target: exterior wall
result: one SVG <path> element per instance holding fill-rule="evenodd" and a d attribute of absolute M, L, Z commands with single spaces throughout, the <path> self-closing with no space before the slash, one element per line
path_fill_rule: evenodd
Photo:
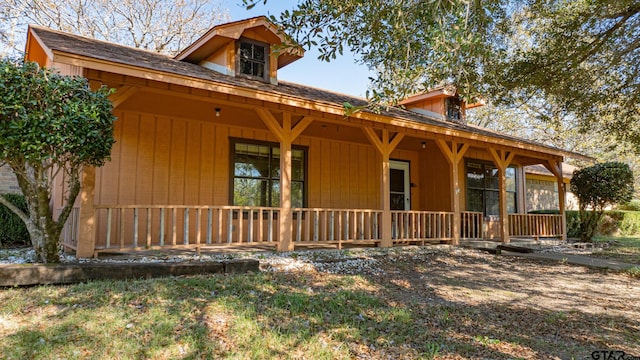
<path fill-rule="evenodd" d="M 420 177 L 419 184 L 421 192 L 421 210 L 436 211 L 452 211 L 450 178 L 451 171 L 448 161 L 434 142 L 430 141 L 426 143 L 426 147 L 421 154 L 419 161 L 419 165 Z"/>
<path fill-rule="evenodd" d="M 557 210 L 559 207 L 557 182 L 532 178 L 527 178 L 526 201 L 526 211 L 545 210 Z"/>
<path fill-rule="evenodd" d="M 236 138 L 277 142 L 268 130 L 229 126 L 205 121 L 147 114 L 128 111 L 118 111 L 114 131 L 116 142 L 112 150 L 111 161 L 96 171 L 95 205 L 230 205 L 230 138 Z M 294 144 L 308 147 L 307 181 L 308 207 L 380 209 L 380 158 L 372 145 L 306 136 L 301 136 Z M 428 193 L 427 188 L 433 195 L 439 191 L 433 182 L 421 183 L 421 165 L 424 161 L 419 158 L 418 152 L 399 149 L 392 153 L 391 158 L 410 162 L 412 209 L 420 209 L 430 206 L 437 210 L 448 210 L 435 206 L 443 201 L 420 194 Z M 447 171 L 431 171 L 440 174 Z"/>
<path fill-rule="evenodd" d="M 526 212 L 538 210 L 559 210 L 557 181 L 552 177 L 530 174 L 526 174 Z M 578 210 L 578 202 L 576 197 L 569 191 L 568 181 L 565 179 L 566 195 L 565 193 L 566 203 L 566 210 Z"/>
<path fill-rule="evenodd" d="M 19 187 L 15 176 L 11 168 L 7 165 L 3 165 L 5 166 L 0 166 L 0 193 L 4 194 L 7 193 L 21 193 L 20 187 Z"/>

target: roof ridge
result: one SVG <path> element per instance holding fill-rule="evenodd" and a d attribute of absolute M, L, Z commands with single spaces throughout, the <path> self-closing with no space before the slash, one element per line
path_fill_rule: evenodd
<path fill-rule="evenodd" d="M 171 56 L 155 51 L 115 42 L 102 39 L 98 39 L 84 35 L 74 33 L 51 28 L 46 26 L 39 25 L 33 24 L 28 25 L 30 29 L 42 30 L 52 32 L 66 36 L 68 36 L 83 39 L 88 41 L 101 43 L 113 46 L 115 45 L 127 48 L 133 50 L 144 52 L 151 54 L 158 55 L 168 59 L 174 59 Z"/>

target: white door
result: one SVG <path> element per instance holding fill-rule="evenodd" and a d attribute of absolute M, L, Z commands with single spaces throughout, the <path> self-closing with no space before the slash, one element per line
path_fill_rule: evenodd
<path fill-rule="evenodd" d="M 390 167 L 389 181 L 390 187 L 390 204 L 391 210 L 410 210 L 411 206 L 410 189 L 409 162 L 405 161 L 398 161 L 390 160 Z"/>

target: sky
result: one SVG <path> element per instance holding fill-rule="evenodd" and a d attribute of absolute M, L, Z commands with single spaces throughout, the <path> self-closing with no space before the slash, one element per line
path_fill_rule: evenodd
<path fill-rule="evenodd" d="M 306 50 L 304 57 L 278 70 L 278 79 L 355 96 L 364 97 L 369 82 L 368 78 L 374 75 L 369 71 L 366 66 L 356 64 L 354 58 L 350 53 L 329 62 L 318 60 L 319 52 L 314 49 Z M 278 15 L 284 10 L 293 8 L 297 2 L 293 0 L 268 0 L 265 6 L 261 2 L 249 11 L 240 5 L 241 0 L 225 0 L 224 3 L 227 7 L 233 21 L 263 15 Z"/>

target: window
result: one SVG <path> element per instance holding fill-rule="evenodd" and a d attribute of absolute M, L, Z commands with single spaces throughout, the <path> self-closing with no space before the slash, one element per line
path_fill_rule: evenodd
<path fill-rule="evenodd" d="M 280 150 L 278 144 L 239 141 L 232 142 L 233 158 L 233 195 L 232 199 L 233 205 L 246 206 L 263 206 L 276 207 L 280 206 Z M 292 151 L 292 178 L 291 191 L 292 207 L 304 207 L 306 203 L 305 196 L 306 148 L 294 147 Z"/>
<path fill-rule="evenodd" d="M 238 47 L 238 53 L 237 74 L 261 80 L 268 80 L 268 73 L 269 45 L 262 43 L 245 39 L 240 39 Z"/>
<path fill-rule="evenodd" d="M 462 106 L 461 101 L 459 97 L 455 96 L 456 97 L 450 97 L 446 98 L 445 102 L 446 110 L 446 115 L 448 119 L 459 121 L 462 120 Z"/>
<path fill-rule="evenodd" d="M 487 216 L 500 214 L 499 201 L 499 184 L 498 169 L 492 164 L 468 161 L 466 164 L 467 188 L 467 211 L 481 212 Z M 507 213 L 516 213 L 516 195 L 517 191 L 516 174 L 515 168 L 509 166 L 506 170 L 506 181 Z"/>

